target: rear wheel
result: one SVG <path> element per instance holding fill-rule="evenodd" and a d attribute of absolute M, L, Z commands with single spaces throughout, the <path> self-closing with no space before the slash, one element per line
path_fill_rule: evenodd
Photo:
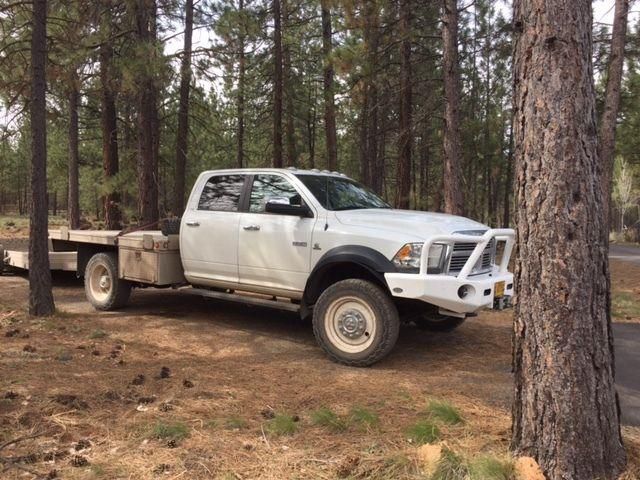
<path fill-rule="evenodd" d="M 125 280 L 120 279 L 118 275 L 118 269 L 117 254 L 111 252 L 97 253 L 90 259 L 86 267 L 84 280 L 86 297 L 89 301 L 97 310 L 107 311 L 124 307 L 128 302 L 131 291 L 131 283 Z"/>
<path fill-rule="evenodd" d="M 400 322 L 397 309 L 387 293 L 373 283 L 359 279 L 348 279 L 333 284 L 323 292 L 314 308 L 313 315 L 314 333 L 318 342 L 328 355 L 335 361 L 346 365 L 363 367 L 372 365 L 386 356 L 392 349 L 398 338 Z"/>
<path fill-rule="evenodd" d="M 437 313 L 430 313 L 426 314 L 423 314 L 413 319 L 413 320 L 417 327 L 424 330 L 440 332 L 449 332 L 454 330 L 464 323 L 465 318 L 456 317 L 444 315 Z"/>

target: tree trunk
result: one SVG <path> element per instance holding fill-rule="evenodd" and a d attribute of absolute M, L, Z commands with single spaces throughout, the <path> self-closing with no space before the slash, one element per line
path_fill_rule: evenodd
<path fill-rule="evenodd" d="M 616 0 L 613 28 L 604 107 L 600 121 L 599 140 L 599 156 L 603 173 L 602 183 L 604 206 L 605 221 L 604 225 L 608 232 L 610 228 L 611 198 L 612 178 L 615 150 L 616 125 L 620 103 L 620 94 L 624 63 L 624 54 L 627 26 L 627 21 L 629 6 L 629 0 Z"/>
<path fill-rule="evenodd" d="M 238 73 L 237 108 L 237 168 L 244 168 L 244 152 L 245 118 L 244 114 L 245 104 L 246 65 L 245 52 L 245 31 L 244 8 L 244 0 L 239 0 L 239 4 L 238 9 L 241 21 L 238 50 L 239 48 Z"/>
<path fill-rule="evenodd" d="M 273 166 L 276 168 L 282 168 L 283 164 L 283 136 L 282 125 L 283 103 L 283 69 L 282 46 L 282 24 L 281 5 L 280 0 L 273 0 L 272 4 L 273 8 L 274 24 L 274 102 L 273 110 L 274 114 L 273 119 L 274 123 L 273 128 Z"/>
<path fill-rule="evenodd" d="M 514 133 L 517 187 L 519 256 L 516 265 L 517 302 L 513 341 L 515 385 L 512 436 L 514 452 L 535 457 L 548 479 L 613 479 L 624 469 L 625 454 L 621 439 L 614 375 L 613 341 L 611 333 L 607 246 L 603 225 L 604 218 L 602 192 L 598 187 L 601 175 L 598 161 L 592 59 L 592 8 L 590 0 L 515 0 L 514 5 L 515 57 Z"/>
<path fill-rule="evenodd" d="M 309 97 L 308 99 L 309 109 L 307 117 L 307 130 L 309 154 L 309 168 L 315 168 L 315 156 L 316 134 L 317 112 L 316 108 L 317 102 L 317 90 L 316 83 L 313 81 L 313 88 L 309 88 Z"/>
<path fill-rule="evenodd" d="M 45 74 L 47 45 L 46 39 L 47 0 L 33 0 L 33 14 L 31 48 L 31 81 L 30 114 L 32 142 L 30 235 L 29 248 L 29 314 L 36 316 L 44 316 L 51 315 L 55 312 L 48 252 L 48 220 L 46 162 L 47 158 L 46 133 L 46 81 Z"/>
<path fill-rule="evenodd" d="M 119 161 L 117 131 L 116 92 L 114 86 L 114 75 L 112 63 L 113 47 L 111 41 L 107 41 L 100 47 L 100 76 L 102 93 L 101 100 L 102 104 L 101 115 L 103 169 L 106 192 L 103 197 L 103 203 L 105 226 L 108 230 L 116 230 L 121 228 L 120 197 L 113 184 L 115 178 L 119 171 Z"/>
<path fill-rule="evenodd" d="M 513 117 L 510 122 L 509 131 L 509 141 L 507 159 L 506 171 L 504 189 L 504 194 L 503 227 L 505 228 L 509 228 L 511 219 L 510 218 L 511 200 L 510 195 L 513 188 L 513 182 L 512 173 L 514 141 L 513 134 Z"/>
<path fill-rule="evenodd" d="M 158 201 L 158 162 L 157 158 L 159 135 L 159 124 L 157 106 L 157 88 L 154 73 L 145 70 L 140 76 L 138 83 L 138 193 L 138 206 L 139 224 L 152 226 L 159 220 Z M 155 0 L 136 0 L 136 31 L 140 48 L 152 57 L 150 61 L 157 61 L 156 54 L 156 4 Z"/>
<path fill-rule="evenodd" d="M 79 186 L 79 137 L 78 112 L 80 92 L 79 91 L 79 80 L 75 70 L 70 81 L 68 96 L 69 112 L 68 147 L 68 195 L 67 216 L 70 229 L 78 229 L 80 225 Z"/>
<path fill-rule="evenodd" d="M 173 210 L 174 215 L 181 215 L 184 209 L 186 168 L 188 148 L 189 118 L 189 104 L 191 81 L 191 61 L 193 22 L 193 0 L 186 0 L 185 9 L 184 46 L 181 62 L 181 74 L 179 98 L 178 125 L 176 143 L 176 157 Z"/>
<path fill-rule="evenodd" d="M 458 61 L 458 13 L 456 0 L 444 0 L 443 9 L 443 25 L 442 29 L 443 43 L 444 87 L 445 104 L 444 119 L 444 180 L 443 184 L 444 210 L 447 213 L 460 215 L 464 213 L 464 201 L 461 168 L 461 153 L 459 100 L 460 94 L 460 77 Z"/>
<path fill-rule="evenodd" d="M 411 68 L 411 0 L 400 0 L 399 10 L 400 16 L 400 34 L 401 38 L 400 49 L 400 105 L 399 112 L 400 128 L 398 144 L 399 157 L 397 162 L 396 179 L 397 184 L 396 199 L 396 207 L 402 209 L 408 209 L 410 205 L 411 181 L 412 125 L 412 101 Z"/>
<path fill-rule="evenodd" d="M 332 54 L 332 25 L 330 0 L 321 0 L 322 36 L 323 68 L 323 80 L 324 114 L 325 132 L 327 155 L 327 170 L 334 171 L 338 169 L 337 145 L 336 122 L 334 91 L 334 70 Z"/>
<path fill-rule="evenodd" d="M 420 194 L 419 196 L 420 200 L 418 205 L 421 210 L 429 210 L 429 189 L 430 181 L 429 183 L 430 167 L 430 151 L 428 133 L 428 124 L 424 130 L 420 145 L 420 185 L 419 190 Z"/>
<path fill-rule="evenodd" d="M 283 84 L 285 108 L 285 133 L 286 155 L 286 166 L 296 166 L 297 160 L 295 137 L 294 116 L 294 91 L 292 77 L 292 65 L 290 44 L 290 40 L 283 41 Z M 282 0 L 283 28 L 286 32 L 288 30 L 290 10 L 287 0 Z"/>
<path fill-rule="evenodd" d="M 376 169 L 379 163 L 378 154 L 378 118 L 379 110 L 377 77 L 379 36 L 379 10 L 376 2 L 366 2 L 363 14 L 364 22 L 365 68 L 363 86 L 364 95 L 361 113 L 360 154 L 361 174 L 363 183 L 373 188 L 376 193 L 382 194 L 382 176 Z"/>

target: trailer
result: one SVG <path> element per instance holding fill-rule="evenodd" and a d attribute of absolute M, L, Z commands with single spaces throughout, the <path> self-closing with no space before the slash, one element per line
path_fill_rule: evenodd
<path fill-rule="evenodd" d="M 88 261 L 96 252 L 117 252 L 119 279 L 135 282 L 141 282 L 155 286 L 167 286 L 185 282 L 179 252 L 179 244 L 178 235 L 165 236 L 159 231 L 136 231 L 123 234 L 119 231 L 72 230 L 65 227 L 49 231 L 49 258 L 51 270 L 72 271 L 83 277 Z M 18 250 L 3 250 L 4 266 L 27 271 L 29 267 L 28 251 Z"/>
<path fill-rule="evenodd" d="M 118 230 L 71 230 L 66 227 L 48 230 L 48 238 L 50 270 L 73 272 L 80 278 L 84 276 L 86 297 L 97 310 L 109 310 L 125 307 L 132 288 L 171 288 L 182 293 L 252 305 L 295 312 L 301 312 L 299 303 L 271 295 L 264 295 L 230 289 L 200 288 L 191 285 L 186 281 L 180 255 L 178 234 L 165 235 L 160 231 L 135 231 L 126 233 Z M 0 244 L 0 271 L 27 271 L 29 267 L 28 249 L 6 250 Z M 91 259 L 98 260 L 97 268 L 91 268 Z"/>

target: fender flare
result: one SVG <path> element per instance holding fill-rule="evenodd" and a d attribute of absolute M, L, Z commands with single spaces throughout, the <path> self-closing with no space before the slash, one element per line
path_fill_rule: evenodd
<path fill-rule="evenodd" d="M 314 267 L 310 274 L 305 287 L 304 298 L 306 304 L 312 305 L 318 297 L 321 292 L 318 291 L 322 285 L 322 279 L 324 275 L 329 269 L 337 264 L 355 264 L 365 269 L 377 279 L 382 285 L 387 286 L 384 274 L 398 271 L 393 262 L 378 251 L 372 248 L 358 245 L 345 245 L 329 249 L 319 260 Z"/>

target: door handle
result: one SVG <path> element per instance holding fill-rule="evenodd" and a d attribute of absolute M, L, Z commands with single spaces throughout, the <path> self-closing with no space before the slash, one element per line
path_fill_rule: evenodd
<path fill-rule="evenodd" d="M 196 221 L 189 221 L 185 222 L 186 225 L 192 227 L 196 227 L 200 226 L 200 223 Z"/>
<path fill-rule="evenodd" d="M 248 225 L 243 227 L 243 229 L 247 231 L 258 231 L 260 230 L 260 226 L 258 225 Z"/>

